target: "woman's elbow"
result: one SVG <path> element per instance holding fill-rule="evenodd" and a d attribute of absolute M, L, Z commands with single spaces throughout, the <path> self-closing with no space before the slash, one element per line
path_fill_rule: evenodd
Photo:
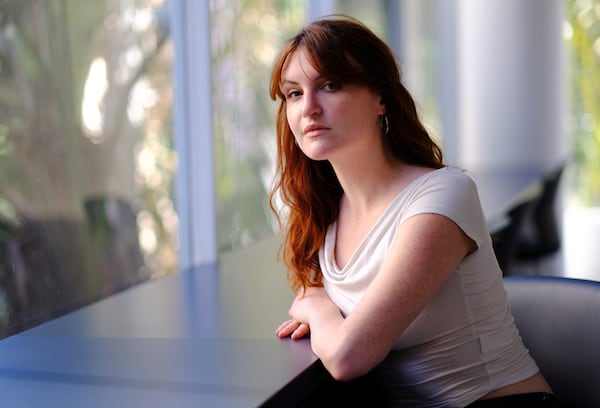
<path fill-rule="evenodd" d="M 336 381 L 343 382 L 349 381 L 358 378 L 367 373 L 367 371 L 355 370 L 350 368 L 335 366 L 327 368 L 326 365 L 327 370 Z"/>
<path fill-rule="evenodd" d="M 332 377 L 337 381 L 343 382 L 355 379 L 367 374 L 372 369 L 371 365 L 359 358 L 354 358 L 351 356 L 337 356 L 337 358 L 326 359 L 321 359 L 325 367 Z"/>
<path fill-rule="evenodd" d="M 313 350 L 320 359 L 327 370 L 334 379 L 338 381 L 349 381 L 365 375 L 381 362 L 387 353 L 379 352 L 378 349 L 366 347 L 364 344 L 358 344 L 350 342 L 347 337 L 342 335 L 338 337 L 346 341 L 323 342 L 316 339 L 312 341 Z"/>

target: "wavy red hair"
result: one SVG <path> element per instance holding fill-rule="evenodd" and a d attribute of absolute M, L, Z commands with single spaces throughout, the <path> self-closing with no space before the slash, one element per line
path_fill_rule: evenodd
<path fill-rule="evenodd" d="M 288 210 L 284 221 L 285 235 L 282 247 L 282 257 L 288 268 L 291 287 L 295 291 L 301 287 L 321 285 L 321 274 L 318 258 L 319 249 L 324 241 L 328 226 L 337 218 L 343 190 L 329 162 L 310 160 L 298 147 L 287 121 L 285 96 L 281 90 L 281 81 L 285 63 L 294 52 L 301 48 L 305 50 L 314 68 L 325 77 L 337 83 L 354 83 L 368 86 L 380 95 L 385 106 L 389 124 L 389 133 L 382 135 L 386 149 L 396 158 L 406 163 L 435 168 L 443 167 L 442 152 L 438 146 L 431 138 L 419 119 L 414 100 L 402 83 L 399 69 L 391 49 L 368 28 L 354 19 L 344 17 L 320 20 L 309 24 L 285 44 L 274 64 L 270 85 L 270 95 L 273 100 L 280 100 L 276 123 L 277 137 L 277 171 L 275 183 L 270 196 L 271 207 L 282 221 L 275 208 L 274 201 L 278 192 Z"/>

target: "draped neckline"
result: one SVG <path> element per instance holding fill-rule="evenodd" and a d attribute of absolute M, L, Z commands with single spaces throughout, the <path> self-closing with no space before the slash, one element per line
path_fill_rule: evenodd
<path fill-rule="evenodd" d="M 337 220 L 330 224 L 325 239 L 325 257 L 327 261 L 329 270 L 340 278 L 348 274 L 354 264 L 359 260 L 365 249 L 371 242 L 372 237 L 389 218 L 389 214 L 395 210 L 399 201 L 416 186 L 427 180 L 430 177 L 440 171 L 447 169 L 447 166 L 431 171 L 419 176 L 412 181 L 394 196 L 382 212 L 371 226 L 353 251 L 350 257 L 344 266 L 340 268 L 335 257 L 337 238 Z"/>

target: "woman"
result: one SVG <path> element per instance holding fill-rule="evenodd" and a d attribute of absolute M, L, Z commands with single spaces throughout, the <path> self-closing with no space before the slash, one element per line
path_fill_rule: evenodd
<path fill-rule="evenodd" d="M 334 379 L 341 383 L 367 377 L 388 402 L 412 406 L 494 406 L 510 395 L 512 407 L 521 399 L 528 406 L 545 406 L 553 398 L 551 389 L 521 342 L 509 311 L 501 276 L 473 180 L 457 169 L 444 166 L 441 151 L 420 122 L 412 98 L 401 82 L 399 70 L 390 48 L 361 23 L 348 18 L 335 18 L 311 23 L 285 45 L 274 66 L 270 91 L 272 99 L 281 99 L 277 121 L 278 151 L 278 179 L 271 196 L 272 203 L 277 192 L 288 207 L 283 255 L 289 268 L 292 287 L 298 294 L 289 312 L 291 318 L 276 330 L 277 336 L 297 339 L 310 334 L 312 348 Z"/>

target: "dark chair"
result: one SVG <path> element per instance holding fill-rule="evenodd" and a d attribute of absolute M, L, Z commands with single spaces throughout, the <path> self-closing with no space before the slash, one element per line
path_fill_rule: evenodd
<path fill-rule="evenodd" d="M 600 407 L 600 282 L 552 276 L 510 276 L 503 279 L 513 315 L 523 341 L 564 407 Z"/>
<path fill-rule="evenodd" d="M 524 222 L 529 216 L 537 201 L 537 195 L 515 204 L 507 213 L 507 221 L 505 225 L 491 234 L 493 248 L 499 265 L 505 276 L 511 275 L 511 266 L 515 260 L 518 248 L 519 241 L 523 231 Z"/>
<path fill-rule="evenodd" d="M 564 171 L 565 166 L 564 162 L 544 178 L 542 192 L 533 210 L 523 235 L 518 244 L 516 255 L 517 259 L 525 261 L 538 260 L 545 256 L 550 255 L 560 250 L 561 240 L 557 217 L 555 211 L 556 199 L 561 177 Z"/>

